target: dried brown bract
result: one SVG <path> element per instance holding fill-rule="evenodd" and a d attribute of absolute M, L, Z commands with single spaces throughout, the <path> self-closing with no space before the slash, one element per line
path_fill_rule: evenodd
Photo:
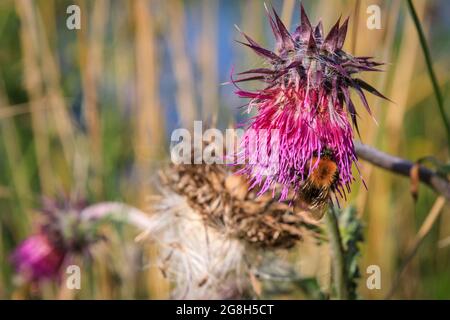
<path fill-rule="evenodd" d="M 245 178 L 234 173 L 238 168 L 231 166 L 213 164 L 185 165 L 172 165 L 161 171 L 160 176 L 163 185 L 178 194 L 186 198 L 189 204 L 202 218 L 207 225 L 214 228 L 227 235 L 241 239 L 250 244 L 265 248 L 290 248 L 305 235 L 318 236 L 318 222 L 309 218 L 305 211 L 298 210 L 287 202 L 279 202 L 273 199 L 272 194 L 267 194 L 257 197 L 258 190 L 255 188 L 249 191 L 249 187 Z"/>

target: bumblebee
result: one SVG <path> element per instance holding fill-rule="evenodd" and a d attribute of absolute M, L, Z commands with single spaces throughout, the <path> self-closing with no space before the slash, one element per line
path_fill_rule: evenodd
<path fill-rule="evenodd" d="M 314 167 L 312 171 L 301 187 L 296 205 L 310 214 L 312 218 L 318 220 L 322 218 L 325 212 L 326 206 L 327 206 L 330 194 L 334 189 L 339 177 L 338 167 L 330 151 L 324 151 L 319 160 L 315 155 L 309 162 L 309 168 Z"/>

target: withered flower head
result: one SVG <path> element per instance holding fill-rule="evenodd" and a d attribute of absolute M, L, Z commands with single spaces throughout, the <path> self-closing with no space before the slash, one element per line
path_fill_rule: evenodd
<path fill-rule="evenodd" d="M 303 235 L 315 228 L 316 222 L 309 220 L 307 215 L 303 212 L 295 210 L 285 202 L 278 202 L 269 195 L 257 196 L 258 189 L 249 190 L 249 185 L 244 177 L 233 174 L 234 169 L 223 165 L 203 165 L 174 165 L 163 171 L 161 177 L 164 184 L 178 194 L 185 197 L 188 203 L 199 215 L 206 224 L 232 237 L 243 240 L 247 244 L 262 248 L 288 248 L 293 246 Z"/>
<path fill-rule="evenodd" d="M 300 239 L 307 238 L 317 241 L 322 237 L 317 221 L 310 219 L 304 212 L 297 211 L 286 203 L 276 201 L 270 196 L 257 196 L 257 190 L 250 190 L 245 177 L 233 174 L 237 167 L 213 164 L 183 165 L 169 165 L 160 172 L 160 182 L 162 192 L 153 205 L 155 227 L 152 233 L 155 240 L 160 244 L 162 259 L 162 270 L 176 285 L 173 295 L 176 298 L 201 299 L 218 299 L 243 297 L 247 293 L 252 292 L 252 287 L 249 281 L 265 253 L 294 246 Z"/>
<path fill-rule="evenodd" d="M 260 165 L 247 164 L 241 172 L 249 175 L 254 185 L 261 185 L 261 193 L 281 186 L 281 200 L 285 200 L 290 191 L 301 192 L 302 187 L 319 165 L 321 158 L 325 155 L 336 163 L 336 178 L 330 188 L 344 196 L 346 191 L 350 191 L 350 185 L 353 179 L 351 170 L 352 164 L 357 162 L 353 141 L 354 136 L 351 122 L 358 132 L 357 113 L 350 95 L 351 90 L 357 93 L 367 111 L 371 113 L 364 91 L 386 98 L 366 82 L 358 78 L 358 74 L 364 71 L 379 71 L 376 67 L 383 64 L 372 61 L 372 57 L 354 57 L 343 50 L 348 24 L 348 17 L 341 26 L 339 19 L 325 37 L 323 30 L 322 23 L 312 26 L 302 5 L 301 10 L 301 23 L 291 35 L 275 11 L 271 12 L 266 8 L 270 24 L 276 40 L 275 51 L 265 49 L 247 35 L 242 33 L 247 42 L 240 42 L 249 47 L 267 62 L 264 67 L 250 70 L 240 73 L 240 78 L 231 81 L 236 84 L 240 82 L 258 80 L 266 85 L 255 93 L 238 88 L 236 93 L 239 97 L 249 98 L 248 109 L 256 108 L 256 115 L 250 120 L 247 131 L 258 132 L 262 130 L 279 130 L 279 137 L 271 136 L 267 139 L 268 145 L 278 144 L 277 157 L 279 168 L 275 174 L 266 175 Z M 245 133 L 241 148 L 247 153 L 251 152 L 249 145 L 250 133 Z M 321 182 L 314 177 L 314 182 Z"/>

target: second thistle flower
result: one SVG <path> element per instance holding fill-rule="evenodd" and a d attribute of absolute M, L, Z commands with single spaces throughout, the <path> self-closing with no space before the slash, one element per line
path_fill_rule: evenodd
<path fill-rule="evenodd" d="M 11 260 L 17 272 L 21 275 L 24 280 L 31 282 L 38 282 L 49 279 L 59 279 L 63 266 L 68 258 L 75 254 L 89 253 L 89 246 L 99 239 L 94 230 L 83 224 L 80 215 L 82 211 L 87 205 L 82 200 L 77 201 L 72 199 L 66 198 L 57 199 L 45 198 L 43 202 L 43 206 L 40 211 L 43 218 L 36 233 L 30 236 L 26 239 L 16 248 L 11 257 Z"/>

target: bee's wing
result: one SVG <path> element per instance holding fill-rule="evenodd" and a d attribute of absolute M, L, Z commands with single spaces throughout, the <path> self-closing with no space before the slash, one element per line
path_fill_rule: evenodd
<path fill-rule="evenodd" d="M 326 211 L 326 205 L 316 206 L 313 207 L 304 202 L 300 200 L 297 200 L 294 204 L 294 212 L 298 215 L 300 215 L 304 217 L 306 222 L 313 224 L 317 223 L 318 221 L 322 219 Z"/>
<path fill-rule="evenodd" d="M 326 211 L 326 205 L 322 206 L 321 206 L 308 211 L 309 214 L 311 218 L 317 221 L 322 219 Z"/>

